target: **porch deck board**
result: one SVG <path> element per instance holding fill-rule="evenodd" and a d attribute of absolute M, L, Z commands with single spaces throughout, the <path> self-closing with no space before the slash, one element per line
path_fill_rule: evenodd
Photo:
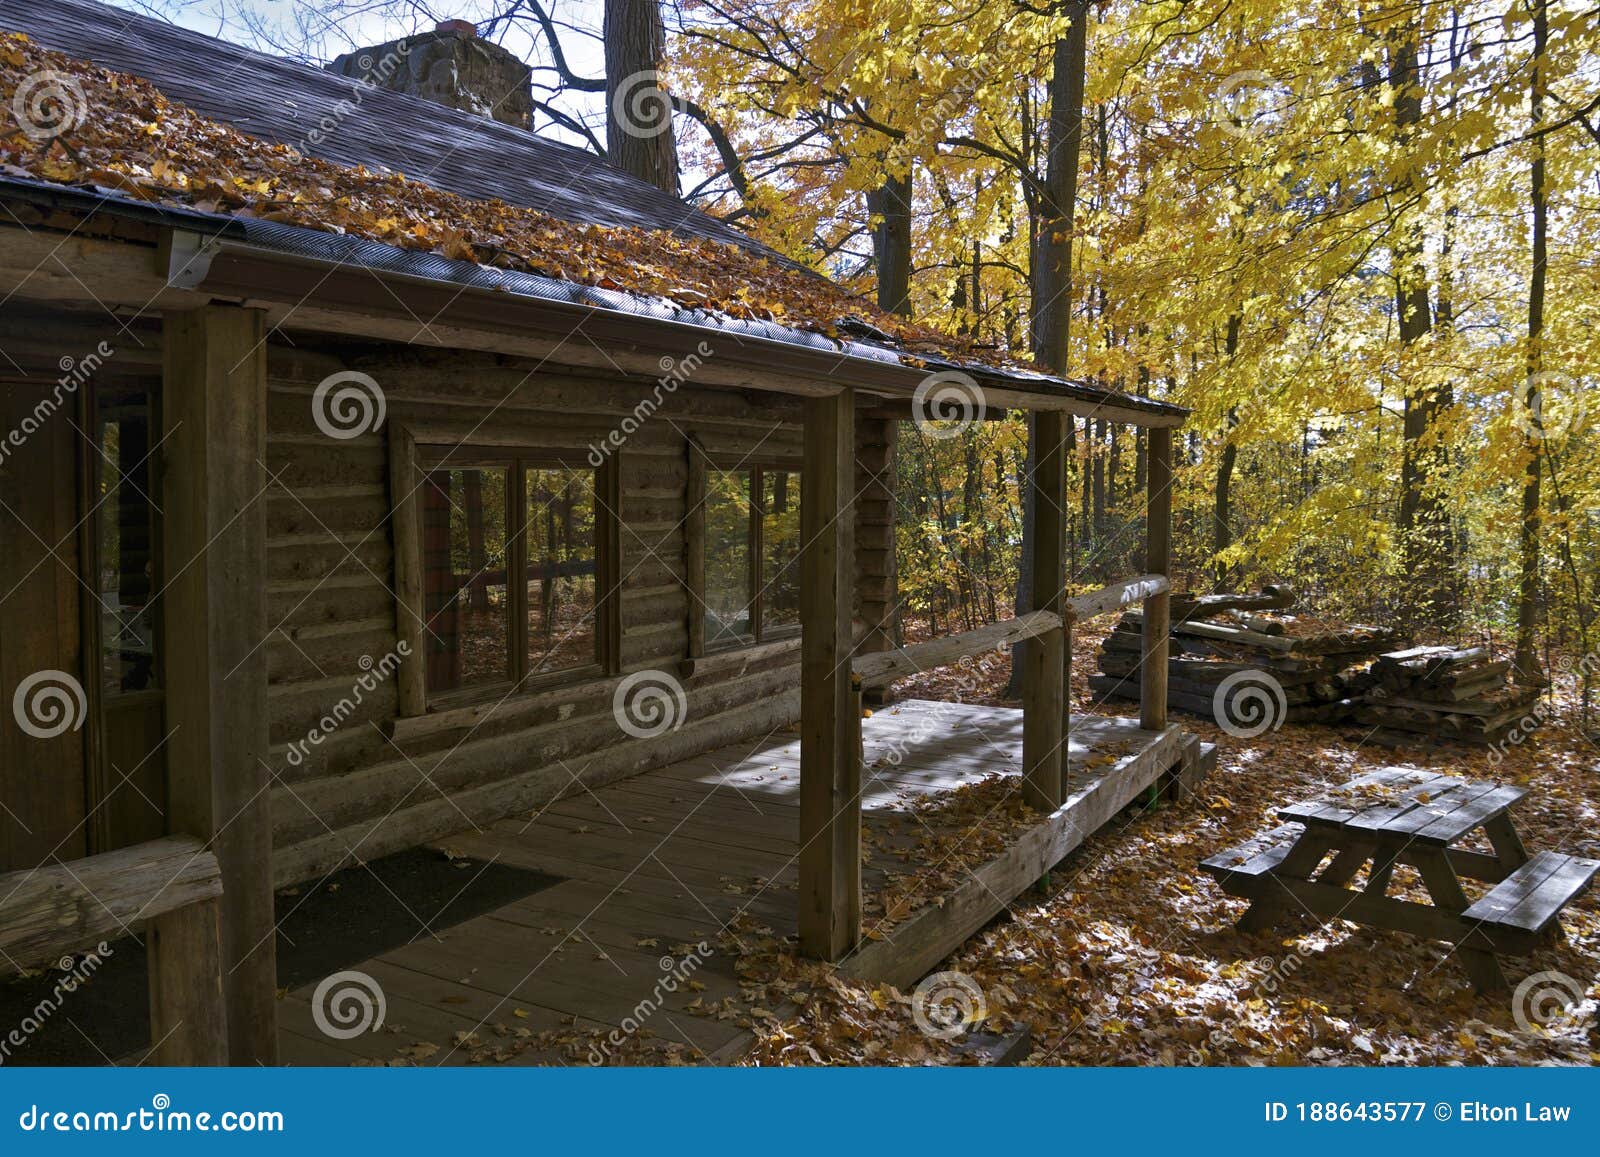
<path fill-rule="evenodd" d="M 282 1058 L 292 1064 L 384 1061 L 418 1040 L 441 1046 L 421 1063 L 462 1063 L 473 1045 L 455 1048 L 456 1034 L 475 1033 L 474 1044 L 491 1046 L 520 1029 L 601 1029 L 622 1025 L 663 976 L 662 959 L 702 940 L 714 948 L 692 977 L 704 990 L 671 993 L 645 1025 L 658 1038 L 686 1043 L 696 1055 L 737 1056 L 743 1029 L 686 1008 L 698 999 L 706 1006 L 737 992 L 734 954 L 715 947 L 720 932 L 739 914 L 750 915 L 780 936 L 795 935 L 800 737 L 785 729 L 760 740 L 707 753 L 599 789 L 570 795 L 536 812 L 437 842 L 443 850 L 565 877 L 548 889 L 357 966 L 381 984 L 387 1003 L 386 1028 L 342 1041 L 318 1029 L 312 1010 L 313 984 L 297 989 L 280 1002 Z M 878 711 L 864 721 L 863 821 L 872 832 L 914 834 L 913 802 L 998 773 L 1021 777 L 1022 713 L 1014 709 L 909 700 Z M 1176 759 L 1175 729 L 1150 733 L 1127 718 L 1074 717 L 1069 734 L 1068 804 L 1051 819 L 1055 828 L 1096 829 L 1138 787 L 1147 785 Z M 906 864 L 882 855 L 863 869 L 863 891 L 874 892 Z M 524 1049 L 510 1063 L 574 1063 L 547 1050 Z M 938 956 L 950 950 L 968 931 L 953 926 L 936 935 Z"/>

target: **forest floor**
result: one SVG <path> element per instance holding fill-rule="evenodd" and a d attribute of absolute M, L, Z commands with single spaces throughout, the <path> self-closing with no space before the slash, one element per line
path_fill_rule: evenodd
<path fill-rule="evenodd" d="M 1560 676 L 1548 704 L 1553 719 L 1496 763 L 1485 751 L 1394 751 L 1365 742 L 1360 727 L 1288 726 L 1249 740 L 1233 739 L 1208 722 L 1176 715 L 1185 728 L 1219 745 L 1219 765 L 1195 800 L 1121 815 L 1051 876 L 1049 891 L 1028 893 L 942 965 L 975 983 L 988 1031 L 1003 1032 L 1027 1023 L 1034 1043 L 1030 1064 L 1591 1064 L 1600 1059 L 1600 898 L 1591 892 L 1563 912 L 1564 939 L 1531 957 L 1504 960 L 1512 992 L 1477 996 L 1446 945 L 1337 921 L 1319 927 L 1310 917 L 1272 932 L 1246 935 L 1232 927 L 1244 907 L 1196 870 L 1199 860 L 1274 824 L 1274 809 L 1377 766 L 1402 764 L 1528 787 L 1514 815 L 1530 850 L 1552 849 L 1600 857 L 1600 735 L 1585 734 L 1569 687 Z M 771 942 L 740 966 L 752 993 L 774 1008 L 798 1001 L 797 1014 L 764 1018 L 752 1064 L 971 1063 L 945 1041 L 918 1029 L 910 994 L 842 981 Z M 1007 662 L 997 653 L 972 667 L 927 673 L 896 688 L 900 697 L 955 698 L 1001 703 Z M 1093 711 L 1085 679 L 1094 666 L 1095 637 L 1075 639 L 1074 704 Z M 1396 870 L 1395 886 L 1419 888 L 1414 872 Z"/>

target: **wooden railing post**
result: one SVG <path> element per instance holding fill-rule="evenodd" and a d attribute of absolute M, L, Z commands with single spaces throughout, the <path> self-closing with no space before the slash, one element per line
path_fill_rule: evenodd
<path fill-rule="evenodd" d="M 1168 660 L 1170 617 L 1170 594 L 1166 589 L 1145 598 L 1143 614 L 1140 717 L 1142 728 L 1158 731 L 1167 725 Z M 1171 489 L 1172 481 L 1172 446 L 1171 429 L 1152 428 L 1148 430 L 1147 483 L 1146 572 L 1170 578 Z"/>
<path fill-rule="evenodd" d="M 167 685 L 168 831 L 200 838 L 214 848 L 222 875 L 221 947 L 229 1062 L 237 1065 L 277 1063 L 275 936 L 269 784 L 266 646 L 266 349 L 263 311 L 230 305 L 165 314 L 163 331 L 164 495 L 163 541 L 168 585 L 162 598 Z"/>
<path fill-rule="evenodd" d="M 1052 812 L 1062 803 L 1066 702 L 1064 686 L 1064 631 L 1060 627 L 1028 640 L 1023 648 L 1023 797 L 1036 810 Z M 1032 610 L 1061 615 L 1064 607 L 1066 519 L 1065 502 L 1066 471 L 1065 438 L 1067 416 L 1061 412 L 1041 411 L 1034 414 L 1033 433 L 1036 444 L 1032 485 L 1035 497 L 1034 552 L 1032 571 Z"/>
<path fill-rule="evenodd" d="M 848 389 L 834 396 L 806 398 L 804 413 L 804 453 L 801 498 L 801 756 L 798 926 L 801 952 L 812 957 L 836 961 L 859 940 L 861 921 L 860 850 L 860 722 L 852 687 L 854 539 L 854 393 Z"/>

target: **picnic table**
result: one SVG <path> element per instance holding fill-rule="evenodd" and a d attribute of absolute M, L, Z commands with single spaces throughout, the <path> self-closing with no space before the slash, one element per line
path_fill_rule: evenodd
<path fill-rule="evenodd" d="M 1524 788 L 1402 768 L 1386 768 L 1360 776 L 1316 798 L 1279 809 L 1284 824 L 1201 862 L 1227 893 L 1253 901 L 1237 927 L 1254 932 L 1301 910 L 1321 920 L 1338 918 L 1451 943 L 1480 991 L 1507 986 L 1497 955 L 1526 955 L 1559 933 L 1558 912 L 1589 887 L 1600 867 L 1600 861 L 1549 851 L 1528 854 L 1509 812 L 1527 793 Z M 1397 863 L 1416 868 L 1432 902 L 1422 903 L 1388 895 Z M 1481 881 L 1493 885 L 1476 900 L 1470 900 L 1462 880 Z M 1480 830 L 1490 851 L 1463 846 Z M 1370 861 L 1371 867 L 1360 890 L 1348 886 Z"/>

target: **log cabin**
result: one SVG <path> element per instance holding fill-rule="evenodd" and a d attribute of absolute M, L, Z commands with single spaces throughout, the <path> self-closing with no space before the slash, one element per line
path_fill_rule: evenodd
<path fill-rule="evenodd" d="M 1007 901 L 1084 837 L 1085 815 L 1068 812 L 1066 670 L 1072 621 L 1143 601 L 1150 653 L 1126 782 L 1094 805 L 1096 823 L 1162 776 L 1199 765 L 1197 745 L 1166 722 L 1164 690 L 1171 434 L 1185 410 L 943 346 L 712 216 L 526 128 L 526 68 L 492 45 L 470 45 L 489 63 L 455 69 L 459 25 L 316 70 L 84 0 L 8 0 L 0 14 L 4 101 L 17 123 L 0 169 L 0 691 L 0 965 L 13 971 L 133 926 L 147 934 L 155 1060 L 237 1064 L 276 1061 L 273 890 L 798 725 L 797 930 L 802 951 L 831 961 L 875 952 L 885 973 L 913 979 L 999 909 L 978 905 L 906 950 L 861 940 L 862 688 L 999 645 L 1022 644 L 1021 785 L 1045 832 L 1006 875 Z M 968 635 L 903 646 L 896 624 L 894 451 L 901 423 L 924 418 L 953 383 L 974 417 L 1029 411 L 1036 448 L 1032 609 Z M 1072 416 L 1119 421 L 1148 431 L 1148 574 L 1070 599 L 1063 550 L 1066 434 Z M 340 213 L 346 180 L 429 201 L 444 239 L 395 238 L 393 222 Z M 307 169 L 306 185 L 263 209 L 261 165 Z M 462 94 L 471 76 L 500 88 Z M 748 274 L 750 293 L 717 288 Z M 510 241 L 542 232 L 549 249 Z"/>

